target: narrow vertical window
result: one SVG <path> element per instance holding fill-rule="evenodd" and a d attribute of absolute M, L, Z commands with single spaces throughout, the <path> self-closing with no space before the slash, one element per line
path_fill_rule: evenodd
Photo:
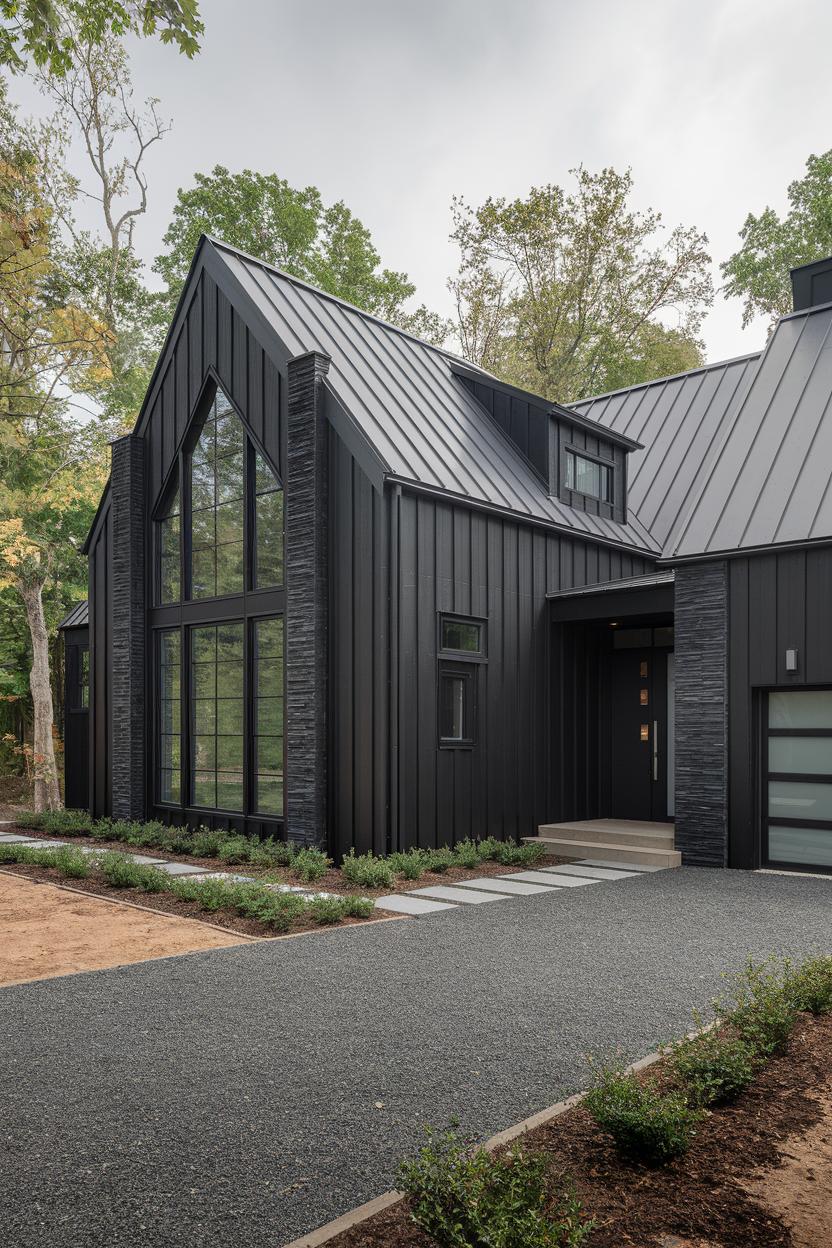
<path fill-rule="evenodd" d="M 256 589 L 283 585 L 283 549 L 284 535 L 283 492 L 279 483 L 259 452 L 255 452 L 255 550 L 254 583 Z"/>
<path fill-rule="evenodd" d="M 159 633 L 158 667 L 159 743 L 159 799 L 165 803 L 180 804 L 181 798 L 181 639 L 178 628 Z"/>
<path fill-rule="evenodd" d="M 194 599 L 243 593 L 244 435 L 239 419 L 222 392 L 218 391 L 191 456 L 191 594 Z"/>
<path fill-rule="evenodd" d="M 180 491 L 177 483 L 165 514 L 158 522 L 159 568 L 159 602 L 163 605 L 179 601 L 181 597 L 181 583 L 180 542 L 181 520 Z"/>
<path fill-rule="evenodd" d="M 283 756 L 284 752 L 283 719 L 284 704 L 283 693 L 283 618 L 274 618 L 254 621 L 253 677 L 255 694 L 254 723 L 254 800 L 256 813 L 282 816 L 284 804 Z"/>
<path fill-rule="evenodd" d="M 244 808 L 243 769 L 244 725 L 244 700 L 243 623 L 239 623 L 194 627 L 191 631 L 191 723 L 192 727 L 191 778 L 192 801 L 195 806 L 241 812 Z"/>

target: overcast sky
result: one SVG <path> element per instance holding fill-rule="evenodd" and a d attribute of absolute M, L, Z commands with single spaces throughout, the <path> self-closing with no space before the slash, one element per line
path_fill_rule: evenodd
<path fill-rule="evenodd" d="M 327 202 L 341 197 L 371 230 L 385 265 L 407 271 L 416 284 L 418 299 L 443 312 L 451 309 L 444 283 L 456 262 L 448 240 L 450 198 L 457 193 L 476 205 L 488 195 L 521 196 L 534 184 L 568 181 L 568 169 L 581 162 L 591 170 L 632 167 L 638 206 L 659 209 L 669 227 L 681 222 L 707 231 L 715 264 L 735 250 L 738 230 L 748 210 L 785 206 L 787 183 L 802 173 L 807 155 L 832 148 L 831 4 L 824 0 L 468 0 L 200 0 L 206 29 L 202 53 L 192 62 L 151 40 L 134 45 L 132 63 L 137 94 L 158 96 L 174 127 L 150 161 L 150 208 L 136 242 L 148 261 L 158 252 L 177 188 L 216 164 L 277 173 L 295 186 L 317 184 Z M 765 338 L 764 324 L 741 330 L 741 305 L 719 297 L 703 328 L 709 361 L 757 349 Z M 34 98 L 19 84 L 15 93 L 31 110 Z"/>

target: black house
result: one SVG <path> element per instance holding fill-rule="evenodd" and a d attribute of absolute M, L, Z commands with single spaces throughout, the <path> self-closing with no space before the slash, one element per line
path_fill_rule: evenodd
<path fill-rule="evenodd" d="M 795 272 L 796 309 L 778 323 L 763 352 L 563 408 L 525 392 L 215 240 L 202 239 L 134 433 L 113 444 L 111 479 L 90 535 L 90 805 L 95 814 L 219 825 L 325 844 L 332 853 L 451 843 L 466 836 L 533 836 L 541 825 L 586 823 L 585 843 L 611 842 L 599 820 L 625 819 L 660 846 L 674 843 L 687 863 L 832 867 L 832 303 L 832 260 Z"/>

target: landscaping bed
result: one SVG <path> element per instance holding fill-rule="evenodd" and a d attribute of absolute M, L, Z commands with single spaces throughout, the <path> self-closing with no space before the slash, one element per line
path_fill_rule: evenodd
<path fill-rule="evenodd" d="M 6 829 L 39 839 L 70 839 L 75 844 L 119 852 L 135 852 L 203 867 L 207 871 L 226 871 L 347 896 L 378 896 L 486 876 L 494 876 L 535 866 L 554 865 L 568 860 L 542 854 L 540 847 L 488 840 L 463 842 L 455 847 L 380 857 L 370 854 L 349 856 L 339 868 L 317 849 L 295 849 L 280 842 L 251 840 L 232 833 L 199 829 L 194 832 L 153 822 L 131 823 L 108 820 L 95 821 L 83 812 L 61 811 L 41 816 L 25 816 Z"/>
<path fill-rule="evenodd" d="M 749 1000 L 767 1028 L 775 1010 L 765 992 L 753 1000 L 746 994 L 743 1014 L 723 1012 L 723 1028 L 682 1049 L 683 1055 L 696 1054 L 697 1081 L 681 1083 L 672 1053 L 639 1075 L 614 1074 L 611 1085 L 596 1077 L 594 1088 L 604 1087 L 600 1100 L 588 1099 L 522 1136 L 520 1144 L 491 1154 L 469 1148 L 465 1154 L 453 1136 L 431 1140 L 401 1176 L 410 1197 L 329 1240 L 330 1248 L 433 1248 L 452 1244 L 457 1248 L 482 1242 L 470 1229 L 488 1208 L 489 1243 L 614 1248 L 813 1248 L 832 1243 L 832 1014 L 799 1012 L 766 1055 L 762 1028 L 752 1043 L 748 1029 Z M 702 1071 L 738 1074 L 737 1055 L 754 1050 L 753 1075 L 743 1092 L 703 1100 Z M 635 1114 L 621 1099 L 621 1087 L 646 1089 L 652 1104 Z M 414 1222 L 414 1210 L 420 1211 L 422 1226 L 456 1226 L 459 1238 L 429 1234 Z M 832 1009 L 832 960 L 825 959 L 824 1010 Z M 644 1151 L 658 1142 L 679 1150 L 662 1159 L 647 1160 Z M 696 1118 L 683 1145 L 667 1128 L 681 1129 L 685 1111 Z M 657 1108 L 662 1098 L 681 1098 L 663 1122 Z M 543 1211 L 561 1230 L 545 1234 L 535 1219 Z M 514 1238 L 519 1217 L 528 1215 L 523 1238 Z M 527 1194 L 540 1178 L 540 1205 Z M 702 1062 L 703 1043 L 710 1055 Z"/>

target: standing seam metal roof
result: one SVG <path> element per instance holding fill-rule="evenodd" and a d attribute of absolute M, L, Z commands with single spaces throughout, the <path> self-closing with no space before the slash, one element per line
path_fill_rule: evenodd
<path fill-rule="evenodd" d="M 502 508 L 510 513 L 581 535 L 656 555 L 661 550 L 637 516 L 623 524 L 569 507 L 544 491 L 533 469 L 453 372 L 454 357 L 339 300 L 215 240 L 207 240 L 290 353 L 297 354 L 316 349 L 331 357 L 328 384 L 381 460 L 388 477 L 439 490 L 459 498 Z"/>

